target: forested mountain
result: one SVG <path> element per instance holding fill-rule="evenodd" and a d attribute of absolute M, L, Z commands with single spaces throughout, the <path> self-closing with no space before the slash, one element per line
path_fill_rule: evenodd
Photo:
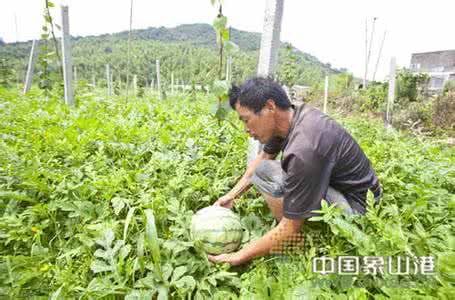
<path fill-rule="evenodd" d="M 216 42 L 216 36 L 212 26 L 205 24 L 191 24 L 168 28 L 163 27 L 134 30 L 130 57 L 131 61 L 130 69 L 132 74 L 137 75 L 139 85 L 149 85 L 155 76 L 155 62 L 158 58 L 161 63 L 161 69 L 164 84 L 170 80 L 171 72 L 176 80 L 192 81 L 204 84 L 209 82 L 218 75 L 218 64 L 219 60 Z M 127 50 L 128 31 L 96 36 L 78 37 L 72 37 L 72 48 L 73 62 L 76 67 L 78 79 L 83 79 L 90 81 L 94 78 L 102 82 L 105 76 L 105 65 L 110 64 L 113 71 L 114 81 L 124 82 L 126 78 Z M 329 64 L 323 64 L 315 57 L 304 53 L 289 44 L 282 43 L 280 51 L 280 62 L 277 76 L 283 83 L 313 85 L 320 82 L 325 73 L 338 73 L 338 70 L 331 69 Z M 247 32 L 231 28 L 231 40 L 239 46 L 240 51 L 233 55 L 232 76 L 234 81 L 240 81 L 255 74 L 261 37 L 260 33 Z M 31 45 L 30 41 L 16 44 L 12 43 L 0 46 L 0 67 L 14 69 L 17 75 L 11 77 L 21 78 L 24 74 Z M 54 47 L 53 41 L 48 41 L 43 47 L 42 52 L 53 51 Z M 47 68 L 49 72 L 55 71 L 58 63 L 56 58 Z M 38 72 L 43 72 L 38 65 Z"/>

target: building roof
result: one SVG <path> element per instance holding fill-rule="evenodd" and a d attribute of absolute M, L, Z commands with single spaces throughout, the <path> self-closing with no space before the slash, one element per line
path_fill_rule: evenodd
<path fill-rule="evenodd" d="M 415 72 L 455 72 L 455 50 L 446 50 L 444 51 L 438 51 L 419 53 L 413 53 L 411 60 L 411 70 Z"/>

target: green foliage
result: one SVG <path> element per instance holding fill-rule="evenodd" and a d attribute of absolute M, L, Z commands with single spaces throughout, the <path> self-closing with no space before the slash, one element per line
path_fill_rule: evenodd
<path fill-rule="evenodd" d="M 361 92 L 363 102 L 360 105 L 360 111 L 375 111 L 379 110 L 384 111 L 385 109 L 385 104 L 387 99 L 388 89 L 388 83 L 373 82 L 367 86 L 367 89 L 359 91 Z"/>
<path fill-rule="evenodd" d="M 141 98 L 128 103 L 116 96 L 108 100 L 97 90 L 77 96 L 79 105 L 71 110 L 53 93 L 47 99 L 35 88 L 25 98 L 10 90 L 0 89 L 0 294 L 13 298 L 48 297 L 68 299 L 120 298 L 133 299 L 291 299 L 369 299 L 405 298 L 452 299 L 453 276 L 455 193 L 455 149 L 436 145 L 431 139 L 422 141 L 383 131 L 383 123 L 359 119 L 339 119 L 366 152 L 380 179 L 384 192 L 380 205 L 374 206 L 370 195 L 368 213 L 363 217 L 346 218 L 334 207 L 322 206 L 322 220 L 304 223 L 305 246 L 300 254 L 284 257 L 274 256 L 257 259 L 244 267 L 231 267 L 209 263 L 205 254 L 191 242 L 189 225 L 193 212 L 212 203 L 234 185 L 244 169 L 247 135 L 227 122 L 221 127 L 208 113 L 213 99 L 196 95 L 196 101 L 171 97 L 165 102 Z M 435 276 L 362 276 L 321 275 L 311 271 L 312 258 L 324 255 L 436 256 L 437 268 Z M 245 232 L 243 245 L 259 237 L 272 227 L 273 219 L 262 198 L 253 190 L 240 199 L 234 210 L 241 216 Z M 241 124 L 232 112 L 226 116 L 235 126 Z"/>
<path fill-rule="evenodd" d="M 443 91 L 443 95 L 448 95 L 450 93 L 455 93 L 455 80 L 451 79 L 453 80 L 448 80 L 444 85 Z"/>
<path fill-rule="evenodd" d="M 218 100 L 218 104 L 214 116 L 219 120 L 224 120 L 227 114 L 227 112 L 223 105 L 228 99 L 229 83 L 227 77 L 223 82 L 222 78 L 224 73 L 223 67 L 224 51 L 228 54 L 235 53 L 238 48 L 238 46 L 230 40 L 229 31 L 227 27 L 227 17 L 222 14 L 222 10 L 223 0 L 211 0 L 212 7 L 217 3 L 219 12 L 212 25 L 216 33 L 217 39 L 217 43 L 219 47 L 219 67 L 218 80 L 215 80 L 212 85 L 212 92 Z"/>
<path fill-rule="evenodd" d="M 396 103 L 399 104 L 402 102 L 408 103 L 409 102 L 413 102 L 417 101 L 419 94 L 419 88 L 423 88 L 423 86 L 427 84 L 429 80 L 429 75 L 422 73 L 414 74 L 409 71 L 405 69 L 403 69 L 398 72 L 396 82 Z"/>
<path fill-rule="evenodd" d="M 43 16 L 44 20 L 42 28 L 40 48 L 38 55 L 38 64 L 39 66 L 37 74 L 39 79 L 38 87 L 44 90 L 47 94 L 56 86 L 62 86 L 62 72 L 60 68 L 60 61 L 61 61 L 58 48 L 58 44 L 55 36 L 54 27 L 54 22 L 50 10 L 56 6 L 48 0 L 45 0 L 45 7 Z M 50 48 L 51 38 L 53 43 L 54 49 Z"/>
<path fill-rule="evenodd" d="M 339 74 L 333 75 L 330 81 L 332 83 L 329 87 L 329 91 L 336 95 L 346 96 L 347 95 L 352 91 L 353 87 L 354 76 L 350 73 L 344 72 Z"/>
<path fill-rule="evenodd" d="M 437 97 L 434 101 L 432 114 L 432 120 L 433 124 L 440 127 L 445 129 L 452 130 L 452 134 L 455 130 L 455 91 L 451 91 L 450 88 L 445 95 L 441 95 Z"/>
<path fill-rule="evenodd" d="M 7 87 L 11 86 L 11 84 L 15 79 L 13 66 L 5 59 L 0 59 L 0 87 Z"/>
<path fill-rule="evenodd" d="M 277 73 L 278 78 L 281 83 L 287 85 L 285 86 L 291 87 L 297 83 L 298 77 L 298 62 L 297 57 L 291 44 L 287 44 L 285 47 L 285 53 L 283 56 L 283 60 Z"/>

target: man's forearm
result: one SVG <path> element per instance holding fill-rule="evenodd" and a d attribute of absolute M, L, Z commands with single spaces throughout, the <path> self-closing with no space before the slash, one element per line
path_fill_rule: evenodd
<path fill-rule="evenodd" d="M 238 252 L 242 263 L 249 261 L 254 258 L 270 254 L 273 249 L 279 249 L 288 238 L 300 231 L 300 228 L 303 222 L 302 220 L 294 220 L 283 218 L 281 222 L 274 228 L 267 232 L 264 236 L 248 245 L 244 248 Z M 302 240 L 298 242 L 303 243 L 303 235 L 301 238 Z"/>
<path fill-rule="evenodd" d="M 238 182 L 231 190 L 231 191 L 227 193 L 227 196 L 232 197 L 230 198 L 234 199 L 238 197 L 243 193 L 248 190 L 251 186 L 251 177 L 250 177 L 244 175 Z"/>
<path fill-rule="evenodd" d="M 269 159 L 273 159 L 277 156 L 275 155 L 269 154 L 262 151 L 257 155 L 256 159 L 251 162 L 248 166 L 244 174 L 237 184 L 233 187 L 231 191 L 227 193 L 227 196 L 232 197 L 230 198 L 234 199 L 238 197 L 244 192 L 248 190 L 251 186 L 251 181 L 257 166 L 263 161 Z"/>

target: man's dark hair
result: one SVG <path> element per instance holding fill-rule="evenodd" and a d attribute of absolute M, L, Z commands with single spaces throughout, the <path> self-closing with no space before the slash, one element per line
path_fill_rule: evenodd
<path fill-rule="evenodd" d="M 264 107 L 266 102 L 270 99 L 275 102 L 276 106 L 284 111 L 291 107 L 291 103 L 286 93 L 280 85 L 271 78 L 255 77 L 244 82 L 240 87 L 233 85 L 229 91 L 229 99 L 230 105 L 235 111 L 235 105 L 238 100 L 240 104 L 252 110 L 256 113 L 260 112 Z"/>

